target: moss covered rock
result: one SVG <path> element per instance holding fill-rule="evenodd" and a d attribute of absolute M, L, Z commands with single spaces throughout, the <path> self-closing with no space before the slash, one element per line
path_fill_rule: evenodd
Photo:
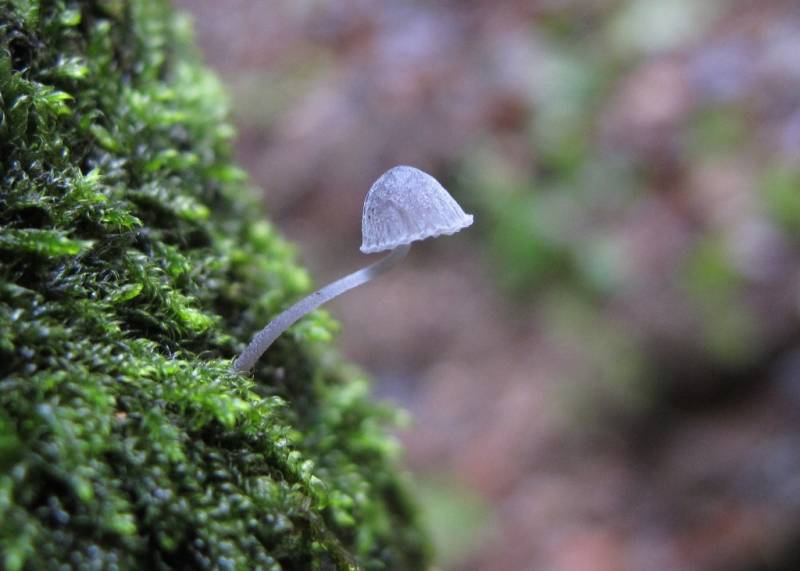
<path fill-rule="evenodd" d="M 394 413 L 367 400 L 367 382 L 341 364 L 327 344 L 335 324 L 319 311 L 281 338 L 248 379 L 229 372 L 230 362 L 256 329 L 311 286 L 306 273 L 294 264 L 292 250 L 261 217 L 241 172 L 230 161 L 230 129 L 218 87 L 187 46 L 187 24 L 159 0 L 0 0 L 0 509 L 0 567 L 7 569 L 424 569 L 427 546 L 394 464 L 395 447 L 383 429 Z"/>

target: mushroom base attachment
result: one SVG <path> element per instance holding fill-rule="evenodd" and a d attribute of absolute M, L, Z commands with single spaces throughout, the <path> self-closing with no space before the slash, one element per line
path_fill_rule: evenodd
<path fill-rule="evenodd" d="M 256 334 L 245 349 L 233 364 L 232 369 L 239 373 L 245 373 L 250 370 L 261 356 L 283 332 L 305 315 L 328 301 L 349 290 L 364 284 L 395 266 L 404 259 L 410 249 L 410 245 L 406 244 L 393 249 L 387 256 L 368 266 L 350 274 L 316 291 L 298 302 L 277 316 L 264 328 Z"/>

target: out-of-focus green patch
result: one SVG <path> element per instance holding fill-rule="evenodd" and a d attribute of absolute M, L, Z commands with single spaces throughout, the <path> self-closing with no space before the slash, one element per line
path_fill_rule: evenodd
<path fill-rule="evenodd" d="M 461 183 L 470 193 L 467 198 L 468 208 L 475 211 L 477 229 L 485 235 L 488 259 L 495 271 L 494 276 L 498 283 L 510 293 L 517 296 L 525 296 L 549 279 L 570 271 L 571 261 L 566 249 L 558 241 L 558 228 L 552 228 L 552 220 L 547 220 L 549 213 L 543 206 L 547 202 L 524 186 L 525 182 L 496 154 L 489 149 L 475 154 L 465 170 Z"/>
<path fill-rule="evenodd" d="M 438 563 L 445 569 L 457 569 L 464 563 L 463 559 L 465 555 L 474 551 L 474 540 L 487 536 L 492 524 L 492 516 L 488 507 L 475 492 L 470 491 L 455 481 L 440 476 L 427 479 L 421 483 L 419 493 L 424 507 L 423 516 L 426 525 L 430 531 L 436 551 Z"/>
<path fill-rule="evenodd" d="M 677 48 L 697 38 L 714 19 L 725 4 L 717 0 L 707 0 L 703 2 L 692 0 L 633 0 L 619 3 L 617 14 L 610 22 L 609 33 L 612 45 L 622 53 L 635 53 L 664 51 Z"/>
<path fill-rule="evenodd" d="M 566 47 L 572 43 L 551 41 L 542 46 L 546 51 L 546 56 L 533 72 L 534 97 L 536 105 L 536 112 L 531 121 L 531 138 L 536 152 L 535 159 L 545 178 L 566 177 L 580 169 L 589 154 L 593 126 L 592 119 L 610 76 L 612 62 L 589 50 L 584 50 L 577 47 Z"/>
<path fill-rule="evenodd" d="M 625 164 L 612 157 L 582 158 L 574 169 L 548 171 L 541 182 L 511 164 L 495 150 L 488 146 L 474 152 L 466 162 L 459 182 L 466 192 L 467 207 L 476 212 L 476 228 L 484 237 L 488 261 L 494 270 L 494 277 L 503 289 L 519 299 L 529 299 L 544 288 L 558 283 L 571 285 L 583 290 L 590 297 L 611 295 L 620 283 L 622 262 L 618 242 L 609 231 L 589 226 L 595 218 L 602 221 L 603 217 L 619 217 L 636 191 L 631 174 Z M 585 240 L 587 236 L 600 231 L 607 235 L 592 241 Z"/>
<path fill-rule="evenodd" d="M 538 214 L 535 201 L 516 196 L 510 196 L 497 205 L 489 222 L 492 226 L 488 238 L 488 245 L 491 261 L 496 264 L 497 272 L 496 277 L 503 287 L 518 295 L 531 290 L 545 279 L 569 269 L 569 258 L 564 250 L 541 233 L 541 225 L 537 224 Z"/>
<path fill-rule="evenodd" d="M 565 354 L 579 356 L 568 369 L 571 375 L 560 387 L 560 399 L 563 404 L 564 415 L 568 423 L 578 423 L 573 427 L 580 430 L 597 429 L 600 421 L 609 415 L 619 418 L 637 418 L 650 411 L 655 393 L 649 366 L 637 341 L 625 324 L 615 320 L 577 291 L 551 291 L 544 303 L 543 318 L 547 334 L 552 337 L 557 345 L 563 347 Z"/>
<path fill-rule="evenodd" d="M 696 305 L 699 313 L 697 321 L 701 340 L 713 358 L 726 365 L 733 366 L 748 362 L 758 350 L 758 332 L 755 328 L 755 321 L 743 302 L 742 295 L 743 280 L 731 263 L 729 254 L 724 244 L 718 237 L 709 236 L 699 241 L 686 263 L 683 284 L 687 292 Z"/>
<path fill-rule="evenodd" d="M 761 188 L 770 216 L 774 219 L 788 232 L 796 238 L 800 237 L 800 169 L 782 165 L 775 165 L 765 173 Z"/>
<path fill-rule="evenodd" d="M 694 116 L 688 128 L 687 153 L 693 157 L 702 157 L 709 154 L 724 153 L 741 146 L 748 141 L 747 132 L 748 128 L 742 110 L 735 107 L 719 106 L 714 106 L 705 109 Z"/>

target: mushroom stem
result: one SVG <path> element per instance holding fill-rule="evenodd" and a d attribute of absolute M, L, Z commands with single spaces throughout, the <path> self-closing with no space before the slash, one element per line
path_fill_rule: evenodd
<path fill-rule="evenodd" d="M 282 333 L 306 314 L 341 294 L 351 289 L 364 284 L 395 266 L 404 259 L 410 248 L 410 244 L 405 244 L 397 247 L 386 256 L 374 263 L 339 279 L 318 290 L 299 301 L 269 322 L 267 326 L 257 333 L 232 366 L 233 372 L 244 373 L 250 370 L 261 356 Z"/>

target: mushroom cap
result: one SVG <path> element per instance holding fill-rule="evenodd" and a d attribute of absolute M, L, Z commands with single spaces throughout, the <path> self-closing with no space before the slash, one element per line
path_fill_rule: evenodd
<path fill-rule="evenodd" d="M 373 253 L 392 249 L 426 238 L 452 234 L 473 224 L 473 216 L 466 213 L 435 178 L 420 170 L 409 166 L 396 166 L 386 172 L 372 185 L 365 198 L 362 219 L 362 244 L 360 249 L 364 253 Z"/>

